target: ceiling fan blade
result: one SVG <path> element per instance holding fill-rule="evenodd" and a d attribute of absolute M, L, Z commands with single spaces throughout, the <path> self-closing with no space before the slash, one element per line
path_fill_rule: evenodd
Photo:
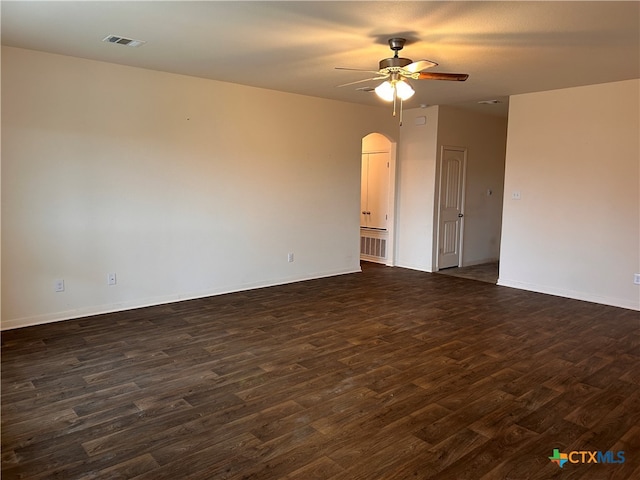
<path fill-rule="evenodd" d="M 418 79 L 423 80 L 440 80 L 461 81 L 465 81 L 469 76 L 468 74 L 450 73 L 426 72 L 422 72 L 418 74 Z"/>
<path fill-rule="evenodd" d="M 371 78 L 365 79 L 347 83 L 336 86 L 338 87 L 342 87 L 356 84 L 370 81 L 379 80 L 384 80 L 388 78 L 388 75 L 384 75 L 386 76 L 382 76 Z"/>
<path fill-rule="evenodd" d="M 414 73 L 422 71 L 426 69 L 431 68 L 438 65 L 438 63 L 428 60 L 424 59 L 413 62 L 403 68 L 409 72 Z"/>
<path fill-rule="evenodd" d="M 343 67 L 334 67 L 334 69 L 341 70 L 353 71 L 366 72 L 375 74 L 379 74 L 382 72 L 378 71 L 368 70 L 363 69 L 359 69 Z"/>

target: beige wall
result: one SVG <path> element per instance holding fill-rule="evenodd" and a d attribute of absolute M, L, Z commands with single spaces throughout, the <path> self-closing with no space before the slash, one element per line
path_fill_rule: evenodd
<path fill-rule="evenodd" d="M 397 125 L 386 108 L 368 107 L 7 47 L 2 50 L 2 308 L 3 328 L 30 324 L 359 270 L 359 204 L 361 139 L 372 130 L 397 138 Z M 54 293 L 54 279 L 65 279 L 65 293 Z M 117 286 L 107 286 L 107 273 L 117 273 Z M 293 263 L 286 262 L 289 251 L 295 254 Z"/>
<path fill-rule="evenodd" d="M 391 152 L 391 141 L 385 136 L 379 133 L 375 132 L 371 133 L 362 139 L 362 153 L 381 152 Z"/>
<path fill-rule="evenodd" d="M 12 327 L 359 270 L 358 230 L 361 138 L 374 130 L 398 139 L 397 121 L 385 107 L 373 108 L 18 49 L 2 47 L 2 328 Z M 631 277 L 640 271 L 640 240 L 638 106 L 639 80 L 518 96 L 511 98 L 502 234 L 500 284 L 638 309 L 640 293 Z M 433 249 L 436 163 L 439 144 L 466 146 L 452 124 L 464 120 L 446 106 L 406 110 L 398 153 L 396 258 L 397 265 L 429 271 L 434 268 Z M 489 180 L 481 179 L 466 195 L 482 195 Z M 66 292 L 54 293 L 54 279 L 65 279 Z M 117 286 L 106 285 L 109 272 L 117 273 Z M 522 200 L 511 200 L 511 191 L 521 191 Z M 414 125 L 418 116 L 426 116 L 426 125 Z M 286 261 L 288 251 L 296 254 L 293 264 Z M 480 202 L 475 207 L 480 214 L 487 205 Z"/>
<path fill-rule="evenodd" d="M 432 259 L 434 228 L 433 220 L 436 164 L 437 159 L 438 105 L 425 108 L 409 109 L 404 111 L 403 125 L 400 129 L 400 141 L 398 147 L 398 153 L 396 203 L 396 265 L 417 270 L 433 271 L 434 267 Z M 425 117 L 425 123 L 416 124 L 417 117 Z"/>
<path fill-rule="evenodd" d="M 640 310 L 640 287 L 633 284 L 633 274 L 640 272 L 640 141 L 639 137 L 640 79 L 621 82 L 514 96 L 510 100 L 500 272 L 499 284 Z M 513 191 L 521 192 L 521 200 L 511 199 Z"/>

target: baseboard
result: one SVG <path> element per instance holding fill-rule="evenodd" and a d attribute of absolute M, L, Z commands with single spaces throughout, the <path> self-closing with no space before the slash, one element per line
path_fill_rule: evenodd
<path fill-rule="evenodd" d="M 630 300 L 604 296 L 596 295 L 570 290 L 562 289 L 512 280 L 499 278 L 496 285 L 551 295 L 605 305 L 633 310 L 640 311 L 640 299 L 636 302 Z"/>
<path fill-rule="evenodd" d="M 406 263 L 400 262 L 402 261 L 397 261 L 394 266 L 400 268 L 405 268 L 411 270 L 419 271 L 429 273 L 434 273 L 434 271 L 427 266 L 422 265 L 418 265 Z"/>
<path fill-rule="evenodd" d="M 290 277 L 269 281 L 241 284 L 222 289 L 200 292 L 183 293 L 159 297 L 154 297 L 126 302 L 87 307 L 52 313 L 1 321 L 0 330 L 8 330 L 80 318 L 122 311 L 168 304 L 176 302 L 227 294 L 311 280 L 361 272 L 361 267 L 353 269 L 320 272 L 313 275 Z"/>

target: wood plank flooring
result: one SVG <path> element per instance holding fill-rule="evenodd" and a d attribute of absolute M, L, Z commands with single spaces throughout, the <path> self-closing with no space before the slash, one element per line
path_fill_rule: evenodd
<path fill-rule="evenodd" d="M 492 262 L 490 263 L 480 264 L 471 266 L 461 267 L 454 267 L 441 270 L 437 273 L 445 275 L 453 276 L 487 282 L 489 283 L 496 284 L 499 276 L 499 262 Z"/>
<path fill-rule="evenodd" d="M 464 479 L 640 479 L 640 316 L 638 312 L 532 293 L 450 276 L 365 264 L 360 273 L 2 332 L 2 479 L 323 479 L 327 480 Z M 560 451 L 624 451 L 625 463 L 566 463 L 562 469 L 548 459 L 556 448 Z"/>

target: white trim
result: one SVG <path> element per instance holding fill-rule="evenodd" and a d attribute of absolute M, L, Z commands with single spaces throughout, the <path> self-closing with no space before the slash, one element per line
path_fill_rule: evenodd
<path fill-rule="evenodd" d="M 7 320 L 1 322 L 0 330 L 7 330 L 80 318 L 122 311 L 155 306 L 183 301 L 216 296 L 226 294 L 275 286 L 347 274 L 358 273 L 362 271 L 360 267 L 352 270 L 340 270 L 323 272 L 315 275 L 286 278 L 269 282 L 257 282 L 237 285 L 227 289 L 213 290 L 201 292 L 189 292 L 159 297 L 154 297 L 127 302 L 86 307 L 65 311 Z"/>
<path fill-rule="evenodd" d="M 387 257 L 386 266 L 395 266 L 395 243 L 396 227 L 395 223 L 396 213 L 396 187 L 397 151 L 397 143 L 390 140 L 390 144 L 389 159 L 390 163 L 389 180 L 389 189 L 388 193 L 389 197 L 388 210 L 388 219 L 387 226 L 389 234 L 387 240 Z"/>
<path fill-rule="evenodd" d="M 582 292 L 557 288 L 500 278 L 497 283 L 498 286 L 502 286 L 544 294 L 601 304 L 616 307 L 640 311 L 640 300 L 636 303 L 623 299 L 597 295 L 589 294 Z"/>
<path fill-rule="evenodd" d="M 428 268 L 430 267 L 425 265 L 425 266 L 410 264 L 396 264 L 395 267 L 401 268 L 428 273 L 436 273 Z"/>

